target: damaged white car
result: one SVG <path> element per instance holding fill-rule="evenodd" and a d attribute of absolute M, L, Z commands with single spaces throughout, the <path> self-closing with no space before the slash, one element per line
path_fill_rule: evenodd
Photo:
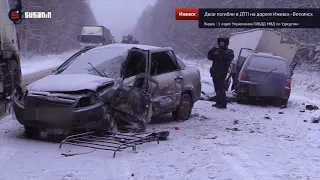
<path fill-rule="evenodd" d="M 38 80 L 27 86 L 27 90 L 23 93 L 21 88 L 16 89 L 13 99 L 13 108 L 18 121 L 25 127 L 27 133 L 36 133 L 40 130 L 47 130 L 51 129 L 74 132 L 104 129 L 112 131 L 138 132 L 144 131 L 152 116 L 172 112 L 175 119 L 184 120 L 189 119 L 194 103 L 200 99 L 201 87 L 199 70 L 195 67 L 186 66 L 181 60 L 176 57 L 172 49 L 141 45 L 112 44 L 88 50 L 80 51 L 66 61 L 50 75 Z"/>

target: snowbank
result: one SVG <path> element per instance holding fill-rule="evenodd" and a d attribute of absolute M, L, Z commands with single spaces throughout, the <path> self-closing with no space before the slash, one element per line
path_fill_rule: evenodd
<path fill-rule="evenodd" d="M 58 55 L 54 55 L 38 56 L 30 58 L 21 58 L 21 62 L 22 74 L 25 75 L 35 73 L 40 71 L 49 69 L 54 68 L 60 65 L 72 55 L 76 52 L 75 49 L 74 51 L 66 52 Z"/>
<path fill-rule="evenodd" d="M 306 92 L 310 94 L 310 95 L 314 95 L 318 97 L 316 98 L 320 98 L 320 72 L 297 72 L 299 73 L 295 73 L 292 80 L 292 87 L 298 91 L 301 92 Z"/>

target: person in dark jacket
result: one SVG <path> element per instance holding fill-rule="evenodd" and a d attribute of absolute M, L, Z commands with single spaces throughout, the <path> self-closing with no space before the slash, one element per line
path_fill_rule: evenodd
<path fill-rule="evenodd" d="M 232 49 L 228 49 L 229 42 L 229 38 L 227 37 L 220 37 L 222 38 L 218 38 L 218 42 L 219 48 L 213 47 L 208 53 L 208 59 L 212 61 L 213 61 L 212 67 L 210 69 L 210 73 L 214 83 L 214 86 L 216 94 L 216 103 L 214 106 L 218 108 L 225 108 L 227 107 L 227 103 L 226 90 L 224 85 L 225 79 L 226 79 L 229 67 L 234 57 L 234 53 Z"/>

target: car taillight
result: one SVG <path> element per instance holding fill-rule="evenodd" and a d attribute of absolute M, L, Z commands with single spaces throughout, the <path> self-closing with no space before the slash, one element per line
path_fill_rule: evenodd
<path fill-rule="evenodd" d="M 292 80 L 288 79 L 285 84 L 285 87 L 290 88 L 291 88 L 291 81 Z"/>
<path fill-rule="evenodd" d="M 198 74 L 199 76 L 200 81 L 201 79 L 201 74 L 199 69 L 197 69 Z"/>
<path fill-rule="evenodd" d="M 243 72 L 242 74 L 241 72 L 240 80 L 245 81 L 249 80 L 248 79 L 248 78 L 247 74 Z"/>

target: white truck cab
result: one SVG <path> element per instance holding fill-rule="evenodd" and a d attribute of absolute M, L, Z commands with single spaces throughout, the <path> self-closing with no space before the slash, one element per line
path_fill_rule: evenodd
<path fill-rule="evenodd" d="M 19 54 L 19 41 L 16 28 L 16 24 L 9 19 L 9 14 L 10 10 L 15 8 L 22 9 L 21 0 L 0 0 L 0 93 L 4 97 L 6 97 L 11 94 L 11 93 L 16 86 L 21 84 L 21 70 Z"/>
<path fill-rule="evenodd" d="M 18 40 L 16 28 L 14 23 L 8 18 L 8 14 L 10 10 L 14 8 L 14 4 L 12 0 L 1 0 L 0 3 L 0 35 L 1 49 L 0 53 L 4 58 L 8 58 L 12 56 L 13 51 L 18 51 L 19 47 L 18 44 Z"/>
<path fill-rule="evenodd" d="M 113 43 L 112 36 L 109 30 L 103 26 L 84 26 L 83 28 L 82 26 L 81 34 L 78 38 L 79 41 L 82 48 L 92 48 L 97 47 L 102 45 L 111 44 Z"/>
<path fill-rule="evenodd" d="M 79 38 L 80 44 L 82 48 L 90 47 L 94 47 L 101 46 L 103 43 L 103 31 L 101 27 L 93 27 L 87 26 L 82 28 L 81 34 Z"/>

